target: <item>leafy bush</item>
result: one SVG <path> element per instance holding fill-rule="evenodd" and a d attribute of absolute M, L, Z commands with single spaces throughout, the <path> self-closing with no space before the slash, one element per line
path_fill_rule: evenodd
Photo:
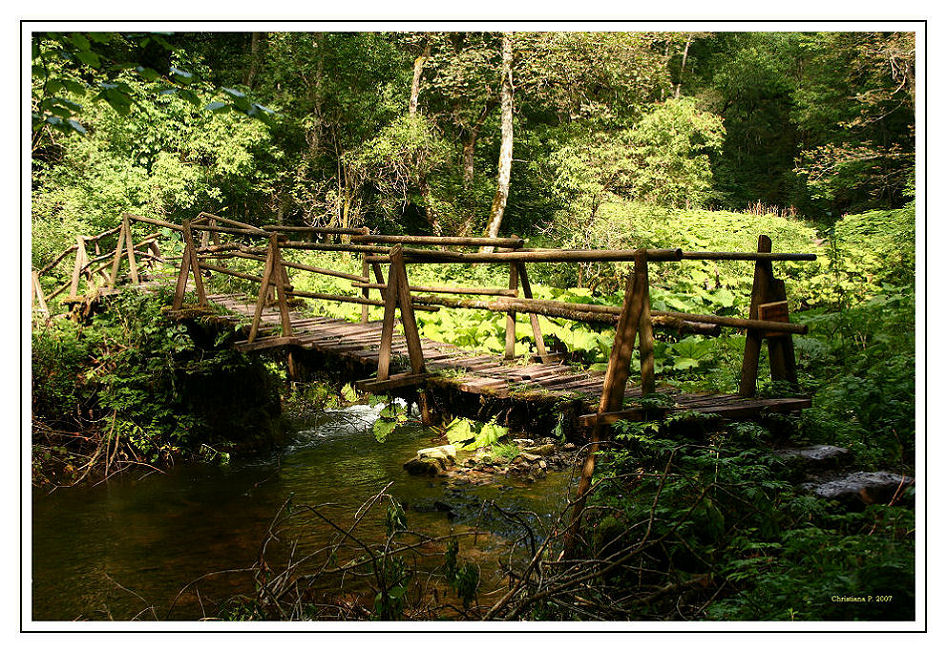
<path fill-rule="evenodd" d="M 196 450 L 211 437 L 233 441 L 235 432 L 243 433 L 243 445 L 255 437 L 262 444 L 275 437 L 273 419 L 279 412 L 276 386 L 264 363 L 219 345 L 231 335 L 225 331 L 218 334 L 218 342 L 201 342 L 206 335 L 189 332 L 183 324 L 171 322 L 160 311 L 170 300 L 170 296 L 127 292 L 111 300 L 107 310 L 94 316 L 88 325 L 58 319 L 33 330 L 33 419 L 48 425 L 113 437 L 146 461 L 171 461 L 178 453 Z"/>

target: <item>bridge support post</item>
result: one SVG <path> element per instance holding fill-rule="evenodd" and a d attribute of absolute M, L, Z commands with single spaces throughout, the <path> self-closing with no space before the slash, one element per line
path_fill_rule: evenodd
<path fill-rule="evenodd" d="M 275 286 L 281 321 L 282 336 L 287 337 L 292 335 L 292 327 L 286 294 L 290 287 L 288 281 L 288 275 L 282 263 L 279 245 L 279 234 L 274 233 L 270 234 L 263 275 L 248 339 L 248 343 L 252 343 L 256 339 L 262 319 L 262 314 L 271 286 Z"/>
<path fill-rule="evenodd" d="M 791 333 L 765 333 L 761 330 L 747 328 L 746 333 L 745 351 L 741 369 L 741 377 L 739 395 L 746 397 L 755 396 L 760 356 L 763 339 L 766 339 L 769 356 L 771 377 L 774 381 L 785 381 L 797 387 L 794 351 Z M 760 312 L 763 306 L 786 303 L 785 283 L 775 278 L 771 261 L 758 260 L 755 265 L 750 308 L 750 319 L 764 319 Z M 768 253 L 772 252 L 772 241 L 767 235 L 760 235 L 758 243 L 758 253 Z M 788 321 L 788 310 L 784 310 L 782 318 Z"/>
<path fill-rule="evenodd" d="M 653 359 L 653 347 L 650 320 L 650 308 L 647 254 L 645 250 L 638 250 L 635 254 L 634 272 L 627 278 L 624 300 L 603 385 L 598 414 L 620 410 L 623 403 L 636 337 L 640 339 L 642 367 L 642 394 L 654 392 Z M 578 530 L 595 469 L 595 459 L 601 439 L 609 427 L 597 422 L 593 427 L 587 456 L 583 465 L 572 516 L 564 541 L 565 557 L 571 557 L 574 552 Z"/>
<path fill-rule="evenodd" d="M 515 334 L 516 326 L 516 311 L 509 311 L 506 313 L 505 326 L 505 353 L 504 357 L 508 360 L 515 359 L 515 350 L 516 338 Z M 514 263 L 510 263 L 509 278 L 509 289 L 518 294 L 513 297 L 518 296 L 519 283 L 518 266 Z"/>
<path fill-rule="evenodd" d="M 49 311 L 44 293 L 41 286 L 38 272 L 34 269 L 31 274 L 32 296 L 31 307 L 38 302 L 39 306 L 39 311 L 48 315 Z"/>
<path fill-rule="evenodd" d="M 361 255 L 362 263 L 362 276 L 368 280 L 370 271 L 370 265 L 367 259 L 368 254 L 363 252 Z M 360 323 L 365 324 L 369 321 L 369 307 L 366 303 L 362 305 Z M 370 294 L 369 288 L 363 288 L 361 294 L 364 299 L 368 299 Z M 362 231 L 365 236 L 370 235 L 370 229 L 367 227 L 363 227 Z"/>
<path fill-rule="evenodd" d="M 189 273 L 193 273 L 194 282 L 200 306 L 206 306 L 206 297 L 199 262 L 194 244 L 194 242 L 190 219 L 184 219 L 183 227 L 184 250 L 179 271 L 172 309 L 179 310 L 183 307 L 185 292 Z"/>
<path fill-rule="evenodd" d="M 69 297 L 74 298 L 78 296 L 78 288 L 83 269 L 87 266 L 89 261 L 83 237 L 79 236 L 77 239 L 77 248 L 75 258 L 75 263 L 71 280 L 69 293 Z"/>
<path fill-rule="evenodd" d="M 543 363 L 549 362 L 550 358 L 545 347 L 543 336 L 539 322 L 539 316 L 534 313 L 530 313 L 529 317 L 537 353 Z M 523 296 L 528 299 L 532 299 L 533 295 L 527 273 L 525 262 L 519 261 L 515 263 L 518 271 L 519 280 L 523 290 Z"/>
<path fill-rule="evenodd" d="M 390 260 L 388 285 L 385 294 L 385 311 L 382 328 L 382 336 L 379 353 L 378 370 L 376 376 L 377 382 L 389 379 L 390 365 L 394 330 L 395 310 L 400 309 L 402 326 L 404 331 L 412 372 L 417 375 L 424 373 L 425 367 L 418 329 L 413 307 L 403 254 L 403 247 L 399 244 L 391 248 L 389 256 Z"/>
<path fill-rule="evenodd" d="M 129 263 L 129 273 L 135 286 L 140 284 L 134 249 L 134 243 L 128 213 L 122 213 L 122 223 L 118 234 L 117 241 L 110 279 L 108 287 L 110 289 L 114 288 L 118 278 L 122 257 L 127 256 Z"/>

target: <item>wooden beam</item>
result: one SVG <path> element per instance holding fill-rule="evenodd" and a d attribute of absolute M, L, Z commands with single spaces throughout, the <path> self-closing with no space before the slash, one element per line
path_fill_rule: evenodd
<path fill-rule="evenodd" d="M 546 350 L 542 333 L 537 313 L 528 313 L 529 317 L 535 345 L 540 359 L 545 363 L 552 361 Z M 533 299 L 533 295 L 528 276 L 525 262 L 520 261 L 515 264 L 518 271 L 519 280 L 523 290 L 523 294 L 526 299 Z"/>
<path fill-rule="evenodd" d="M 411 295 L 404 261 L 400 244 L 391 253 L 392 261 L 391 268 L 398 278 L 397 292 L 402 324 L 412 369 L 415 374 L 424 373 L 425 367 L 423 353 Z"/>
<path fill-rule="evenodd" d="M 638 329 L 642 394 L 650 394 L 655 392 L 654 351 L 652 321 L 650 309 L 650 295 L 647 257 L 642 256 L 640 260 L 635 261 L 635 274 L 640 276 L 638 281 L 642 288 L 640 314 Z"/>
<path fill-rule="evenodd" d="M 368 278 L 370 271 L 370 265 L 367 259 L 367 256 L 364 252 L 361 257 L 362 261 L 362 277 Z M 369 307 L 367 304 L 363 304 L 360 318 L 360 322 L 363 324 L 367 323 L 369 319 Z M 368 287 L 363 287 L 361 294 L 364 299 L 369 299 L 370 291 Z M 367 237 L 370 235 L 370 229 L 367 227 L 363 227 L 363 235 Z"/>
<path fill-rule="evenodd" d="M 516 336 L 515 338 L 516 322 L 516 313 L 512 309 L 506 312 L 505 325 L 505 352 L 504 356 L 508 361 L 516 357 L 515 352 Z M 519 287 L 518 269 L 515 263 L 511 263 L 509 271 L 509 289 L 515 292 Z"/>
<path fill-rule="evenodd" d="M 34 302 L 38 302 L 39 306 L 39 311 L 44 313 L 49 314 L 49 310 L 47 304 L 40 282 L 38 272 L 34 270 L 31 274 L 32 286 L 32 297 L 31 306 Z"/>
<path fill-rule="evenodd" d="M 260 350 L 291 345 L 296 345 L 300 344 L 300 337 L 291 335 L 289 336 L 270 336 L 257 339 L 253 341 L 239 341 L 233 346 L 237 351 L 245 353 Z"/>
<path fill-rule="evenodd" d="M 272 233 L 269 243 L 267 259 L 265 263 L 263 275 L 256 305 L 254 311 L 254 316 L 251 323 L 251 329 L 248 338 L 248 343 L 252 343 L 256 338 L 260 325 L 263 309 L 266 302 L 268 289 L 274 274 L 274 258 L 276 254 L 277 235 Z"/>
<path fill-rule="evenodd" d="M 122 218 L 122 233 L 124 231 L 127 255 L 129 263 L 130 273 L 134 285 L 140 285 L 140 281 L 138 273 L 137 264 L 135 257 L 135 247 L 128 213 L 123 213 Z"/>
<path fill-rule="evenodd" d="M 746 333 L 744 355 L 741 368 L 740 395 L 748 397 L 755 395 L 758 375 L 759 360 L 762 344 L 762 332 L 756 328 L 749 328 Z M 758 260 L 755 265 L 749 313 L 751 319 L 759 314 L 759 306 L 767 301 L 771 294 L 770 281 L 772 277 L 772 263 L 764 260 Z M 758 252 L 763 253 L 770 253 L 772 248 L 772 241 L 767 235 L 760 235 L 758 241 Z"/>
<path fill-rule="evenodd" d="M 399 388 L 422 385 L 425 381 L 432 376 L 430 373 L 420 373 L 408 372 L 392 375 L 385 380 L 371 379 L 367 379 L 356 381 L 355 386 L 357 390 L 370 393 L 380 393 Z"/>

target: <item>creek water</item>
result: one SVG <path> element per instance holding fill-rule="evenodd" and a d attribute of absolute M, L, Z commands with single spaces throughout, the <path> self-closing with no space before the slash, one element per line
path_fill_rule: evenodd
<path fill-rule="evenodd" d="M 294 431 L 291 443 L 275 454 L 233 461 L 230 465 L 188 464 L 140 479 L 127 476 L 98 486 L 34 492 L 32 504 L 32 612 L 34 620 L 115 619 L 191 619 L 214 615 L 215 601 L 250 588 L 248 574 L 220 574 L 199 582 L 199 592 L 178 593 L 189 583 L 211 572 L 246 568 L 256 560 L 269 526 L 289 496 L 297 504 L 336 504 L 331 510 L 344 522 L 360 505 L 385 487 L 405 508 L 408 527 L 436 536 L 475 526 L 489 532 L 472 547 L 467 537 L 461 544 L 461 553 L 481 565 L 484 588 L 502 584 L 496 562 L 524 532 L 507 520 L 485 518 L 484 503 L 492 501 L 505 510 L 530 512 L 536 523 L 565 507 L 570 479 L 569 472 L 555 472 L 532 484 L 499 477 L 484 486 L 459 485 L 436 478 L 409 476 L 401 466 L 417 449 L 434 444 L 434 433 L 417 426 L 400 427 L 381 444 L 375 440 L 371 427 L 382 407 L 356 406 L 318 414 Z M 330 541 L 333 527 L 315 520 L 291 534 L 301 553 Z M 383 532 L 384 511 L 375 511 L 379 530 Z"/>

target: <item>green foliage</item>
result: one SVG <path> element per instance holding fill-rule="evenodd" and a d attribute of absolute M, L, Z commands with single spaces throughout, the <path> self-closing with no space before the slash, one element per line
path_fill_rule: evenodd
<path fill-rule="evenodd" d="M 84 108 L 80 101 L 89 96 L 93 102 L 107 104 L 118 116 L 129 116 L 133 106 L 140 105 L 141 99 L 129 83 L 132 79 L 157 85 L 158 96 L 178 96 L 197 108 L 202 100 L 193 86 L 200 81 L 193 71 L 181 69 L 188 66 L 181 61 L 186 55 L 183 49 L 174 45 L 170 34 L 123 34 L 107 32 L 44 33 L 34 36 L 31 43 L 33 92 L 32 97 L 32 119 L 35 148 L 43 138 L 42 130 L 51 129 L 66 134 L 87 134 L 89 125 L 80 122 Z M 220 88 L 225 101 L 216 101 L 205 106 L 208 111 L 235 111 L 267 121 L 272 111 L 249 100 L 245 94 L 235 89 Z"/>
<path fill-rule="evenodd" d="M 382 442 L 398 427 L 408 422 L 409 416 L 407 406 L 396 402 L 390 402 L 385 405 L 380 412 L 379 417 L 373 424 L 373 432 L 377 441 Z"/>
<path fill-rule="evenodd" d="M 196 344 L 183 325 L 171 322 L 160 311 L 169 298 L 130 292 L 113 299 L 108 310 L 95 316 L 86 326 L 59 319 L 33 331 L 33 418 L 64 429 L 85 430 L 88 424 L 99 422 L 102 433 L 128 444 L 136 454 L 151 462 L 172 460 L 177 453 L 194 450 L 234 424 L 256 424 L 261 438 L 269 424 L 260 424 L 258 411 L 272 409 L 274 386 L 263 367 L 229 348 L 205 350 Z M 251 385 L 257 400 L 248 404 L 239 398 Z"/>
<path fill-rule="evenodd" d="M 480 584 L 480 568 L 475 564 L 468 561 L 462 562 L 459 558 L 459 542 L 455 537 L 448 541 L 444 556 L 445 561 L 442 567 L 443 573 L 449 584 L 463 602 L 464 609 L 468 609 L 475 598 Z"/>
<path fill-rule="evenodd" d="M 638 557 L 644 569 L 634 572 L 634 579 L 665 572 L 682 581 L 707 574 L 721 591 L 707 613 L 711 618 L 748 620 L 909 619 L 913 617 L 913 512 L 901 507 L 875 506 L 863 513 L 835 514 L 830 506 L 810 496 L 799 496 L 782 477 L 784 467 L 762 440 L 772 438 L 756 424 L 735 424 L 713 437 L 711 444 L 682 444 L 691 437 L 670 436 L 670 423 L 638 423 L 617 425 L 628 448 L 602 453 L 596 472 L 602 484 L 596 501 L 621 509 L 596 527 L 592 545 L 603 548 L 636 536 L 648 524 L 650 539 L 661 542 L 662 555 Z M 832 596 L 894 595 L 893 601 L 877 607 L 832 602 Z M 635 582 L 618 571 L 613 583 Z"/>
<path fill-rule="evenodd" d="M 495 459 L 502 461 L 509 461 L 516 457 L 520 452 L 518 445 L 512 442 L 506 443 L 501 443 L 497 442 L 492 446 L 491 453 Z"/>
<path fill-rule="evenodd" d="M 483 447 L 495 445 L 499 439 L 506 435 L 508 431 L 507 427 L 502 427 L 496 424 L 495 420 L 488 423 L 479 423 L 463 418 L 456 418 L 448 425 L 445 434 L 449 442 L 457 445 L 466 450 L 473 450 Z"/>

